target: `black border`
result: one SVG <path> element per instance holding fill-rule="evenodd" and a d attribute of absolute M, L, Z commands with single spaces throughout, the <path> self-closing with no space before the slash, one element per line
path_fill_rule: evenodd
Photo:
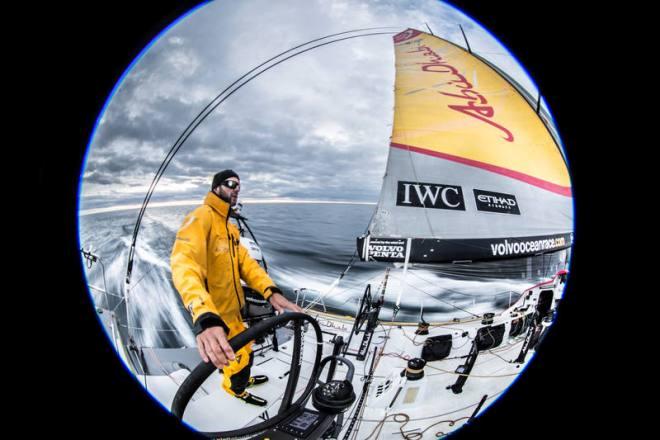
<path fill-rule="evenodd" d="M 39 84 L 55 93 L 48 107 L 57 119 L 47 141 L 39 145 L 38 185 L 59 190 L 41 194 L 39 208 L 54 214 L 47 224 L 52 231 L 57 261 L 51 276 L 59 285 L 39 304 L 50 313 L 41 319 L 54 332 L 39 344 L 46 345 L 45 351 L 39 351 L 35 376 L 44 382 L 37 389 L 44 398 L 41 410 L 53 419 L 49 429 L 94 438 L 189 438 L 196 437 L 160 409 L 124 371 L 98 324 L 84 286 L 78 253 L 75 214 L 79 171 L 95 120 L 113 86 L 130 63 L 155 35 L 198 2 L 163 0 L 134 2 L 125 1 L 95 2 L 82 6 L 44 6 L 41 20 L 35 28 L 45 48 L 37 59 Z M 521 61 L 547 98 L 565 144 L 577 207 L 576 245 L 568 288 L 556 322 L 525 374 L 475 423 L 450 436 L 456 439 L 514 436 L 549 438 L 570 434 L 591 435 L 615 428 L 613 424 L 603 427 L 601 410 L 605 408 L 597 372 L 605 355 L 588 323 L 596 312 L 591 306 L 590 283 L 597 280 L 587 253 L 594 235 L 585 225 L 590 222 L 589 169 L 593 165 L 581 151 L 593 142 L 584 126 L 584 83 L 577 80 L 577 72 L 593 72 L 585 42 L 592 41 L 592 13 L 575 10 L 574 3 L 562 0 L 544 6 L 510 1 L 455 1 L 451 2 L 490 30 Z M 41 328 L 32 322 L 28 327 L 30 331 Z"/>

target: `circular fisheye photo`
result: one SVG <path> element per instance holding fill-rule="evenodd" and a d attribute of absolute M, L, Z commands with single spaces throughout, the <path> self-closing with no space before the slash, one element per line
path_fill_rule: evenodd
<path fill-rule="evenodd" d="M 571 182 L 562 140 L 546 101 L 524 68 L 490 31 L 455 7 L 440 1 L 288 0 L 280 2 L 216 0 L 194 8 L 167 27 L 135 59 L 109 94 L 92 134 L 81 174 L 78 216 L 80 251 L 88 288 L 99 323 L 128 372 L 152 399 L 193 431 L 210 438 L 337 439 L 431 439 L 445 437 L 472 423 L 505 393 L 544 347 L 543 340 L 552 329 L 569 275 L 574 230 Z"/>

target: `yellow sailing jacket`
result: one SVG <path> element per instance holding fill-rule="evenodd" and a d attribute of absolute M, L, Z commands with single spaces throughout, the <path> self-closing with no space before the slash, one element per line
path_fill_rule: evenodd
<path fill-rule="evenodd" d="M 272 295 L 271 287 L 275 287 L 275 283 L 254 259 L 250 257 L 247 249 L 240 244 L 240 235 L 237 227 L 228 220 L 229 204 L 210 191 L 206 197 L 203 204 L 187 215 L 176 236 L 170 260 L 174 285 L 183 299 L 183 303 L 191 314 L 194 322 L 201 316 L 207 313 L 212 313 L 220 317 L 230 330 L 230 338 L 244 329 L 242 322 L 240 311 L 245 302 L 241 279 L 267 299 Z"/>

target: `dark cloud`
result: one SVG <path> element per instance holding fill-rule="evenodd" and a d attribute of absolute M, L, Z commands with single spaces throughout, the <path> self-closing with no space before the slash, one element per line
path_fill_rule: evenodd
<path fill-rule="evenodd" d="M 390 35 L 351 40 L 319 48 L 282 63 L 236 92 L 204 120 L 176 153 L 152 199 L 181 200 L 204 195 L 213 174 L 221 169 L 232 168 L 240 172 L 244 185 L 243 197 L 286 197 L 376 201 L 385 167 L 392 121 L 394 64 Z M 210 3 L 169 30 L 135 66 L 113 96 L 93 140 L 84 173 L 83 194 L 86 206 L 141 201 L 157 169 L 185 128 L 219 92 L 248 70 L 279 52 L 313 38 L 346 30 L 376 26 L 424 27 L 426 21 L 435 33 L 462 44 L 459 21 L 474 40 L 474 45 L 490 49 L 498 45 L 458 11 L 434 0 L 364 2 L 359 0 L 287 0 L 286 5 L 258 0 L 235 2 Z"/>
<path fill-rule="evenodd" d="M 116 176 L 112 174 L 104 173 L 100 171 L 96 170 L 85 172 L 84 179 L 86 183 L 92 183 L 102 185 L 109 185 L 121 183 L 121 179 Z"/>

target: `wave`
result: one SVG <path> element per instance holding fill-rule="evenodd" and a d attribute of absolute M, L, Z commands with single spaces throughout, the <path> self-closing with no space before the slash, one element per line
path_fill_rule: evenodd
<path fill-rule="evenodd" d="M 345 315 L 354 315 L 366 287 L 369 283 L 375 297 L 382 282 L 387 264 L 356 261 L 340 282 L 334 285 L 355 251 L 355 236 L 360 235 L 371 214 L 372 206 L 324 205 L 264 205 L 245 206 L 243 214 L 250 219 L 250 227 L 257 235 L 268 264 L 269 274 L 290 299 L 305 299 L 307 305 L 323 296 L 315 308 Z M 195 345 L 190 317 L 172 283 L 169 259 L 176 232 L 191 206 L 171 206 L 149 209 L 144 217 L 137 242 L 132 279 L 128 292 L 128 314 L 123 312 L 124 284 L 128 252 L 135 222 L 135 212 L 121 211 L 80 217 L 80 240 L 86 248 L 92 247 L 103 263 L 103 268 L 95 266 L 86 270 L 89 285 L 106 288 L 109 295 L 92 289 L 94 303 L 101 307 L 117 309 L 122 324 L 128 326 L 131 334 L 139 345 L 151 347 L 190 347 Z M 524 290 L 546 275 L 540 272 L 534 276 L 522 277 L 520 263 L 509 265 L 447 265 L 435 267 L 411 266 L 405 276 L 400 268 L 391 269 L 381 320 L 392 320 L 392 310 L 397 301 L 401 309 L 395 318 L 399 321 L 418 321 L 423 310 L 426 321 L 443 321 L 491 312 L 502 311 L 518 299 Z"/>

